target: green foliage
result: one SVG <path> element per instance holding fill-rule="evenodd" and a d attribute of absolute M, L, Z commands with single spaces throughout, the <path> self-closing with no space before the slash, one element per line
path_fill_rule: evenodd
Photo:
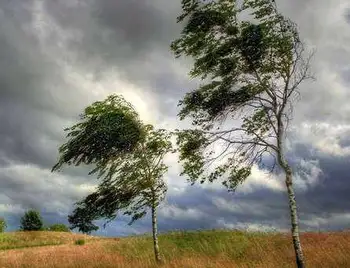
<path fill-rule="evenodd" d="M 25 231 L 37 231 L 42 230 L 43 226 L 43 221 L 39 212 L 35 210 L 29 210 L 22 216 L 21 221 L 20 230 Z"/>
<path fill-rule="evenodd" d="M 171 134 L 162 129 L 156 130 L 150 125 L 144 125 L 140 120 L 138 115 L 130 103 L 126 102 L 121 96 L 111 95 L 106 100 L 96 102 L 86 108 L 80 122 L 67 129 L 69 141 L 61 146 L 59 150 L 60 156 L 58 163 L 53 167 L 52 171 L 58 170 L 64 165 L 94 164 L 94 168 L 90 171 L 89 175 L 97 174 L 101 182 L 96 191 L 77 203 L 73 213 L 67 217 L 72 229 L 77 228 L 82 232 L 90 233 L 99 229 L 92 221 L 103 218 L 111 221 L 116 217 L 118 212 L 122 211 L 124 215 L 129 215 L 131 219 L 130 224 L 146 215 L 146 209 L 152 206 L 156 207 L 166 194 L 166 186 L 162 178 L 168 168 L 163 161 L 164 156 L 173 150 L 170 140 Z"/>
<path fill-rule="evenodd" d="M 209 77 L 211 81 L 193 92 L 189 93 L 181 103 L 183 108 L 180 114 L 183 117 L 190 115 L 205 122 L 213 119 L 227 109 L 235 110 L 258 94 L 268 89 L 259 81 L 251 81 L 250 76 L 258 72 L 265 78 L 276 75 L 277 70 L 280 74 L 288 75 L 289 68 L 281 69 L 292 64 L 291 56 L 293 45 L 298 39 L 298 34 L 294 24 L 279 14 L 275 8 L 272 1 L 244 1 L 244 8 L 240 9 L 228 1 L 193 1 L 192 11 L 181 17 L 180 22 L 187 18 L 189 20 L 183 30 L 181 37 L 173 42 L 171 48 L 177 56 L 184 55 L 193 57 L 195 61 L 191 75 L 203 78 Z M 253 8 L 252 16 L 258 21 L 255 25 L 248 21 L 241 21 L 235 20 L 237 13 Z M 211 22 L 206 23 L 206 19 L 197 19 L 198 15 L 200 18 L 208 17 Z M 214 11 L 215 19 L 210 17 Z M 206 25 L 203 29 L 202 23 Z"/>
<path fill-rule="evenodd" d="M 58 224 L 54 224 L 50 226 L 49 226 L 48 230 L 50 231 L 61 232 L 70 232 L 69 228 L 64 224 L 56 223 Z"/>
<path fill-rule="evenodd" d="M 80 117 L 81 121 L 69 128 L 64 129 L 68 132 L 67 137 L 70 140 L 59 148 L 60 157 L 58 163 L 53 167 L 53 171 L 58 170 L 64 164 L 70 165 L 91 164 L 106 161 L 118 155 L 132 152 L 136 145 L 145 137 L 142 129 L 142 125 L 136 112 L 130 103 L 127 102 L 123 97 L 116 95 L 111 95 L 103 101 L 98 101 L 87 107 L 84 112 Z"/>
<path fill-rule="evenodd" d="M 85 240 L 83 239 L 79 239 L 75 241 L 75 245 L 84 245 L 85 244 Z"/>
<path fill-rule="evenodd" d="M 0 233 L 3 233 L 7 227 L 7 224 L 5 219 L 1 217 L 0 218 Z"/>
<path fill-rule="evenodd" d="M 50 227 L 45 225 L 39 230 L 42 231 L 50 231 Z"/>
<path fill-rule="evenodd" d="M 92 223 L 92 221 L 96 218 L 95 214 L 96 212 L 93 207 L 92 209 L 90 206 L 84 205 L 87 203 L 83 202 L 86 200 L 90 200 L 90 196 L 89 196 L 83 201 L 79 202 L 76 205 L 78 206 L 74 209 L 73 214 L 72 214 L 68 216 L 68 221 L 71 225 L 70 229 L 74 230 L 72 229 L 78 228 L 79 231 L 85 234 L 91 234 L 92 231 L 96 231 L 100 228 Z"/>
<path fill-rule="evenodd" d="M 119 212 L 131 217 L 130 224 L 146 215 L 147 209 L 152 206 L 157 206 L 164 197 L 166 192 L 166 186 L 162 179 L 163 174 L 167 171 L 168 167 L 163 162 L 164 156 L 172 150 L 169 133 L 162 129 L 156 130 L 150 125 L 145 125 L 143 129 L 146 138 L 135 147 L 133 152 L 119 157 L 115 157 L 108 162 L 99 163 L 93 173 L 98 173 L 98 177 L 102 180 L 96 192 L 89 195 L 81 201 L 76 203 L 76 207 L 72 214 L 67 217 L 72 229 L 77 228 L 83 232 L 88 232 L 99 228 L 91 222 L 95 220 L 103 218 L 108 220 L 105 225 L 116 217 Z"/>
<path fill-rule="evenodd" d="M 178 17 L 178 21 L 185 24 L 180 37 L 171 43 L 171 48 L 176 57 L 189 56 L 195 61 L 190 76 L 200 78 L 203 82 L 198 88 L 186 94 L 180 102 L 181 109 L 179 115 L 180 119 L 191 118 L 195 130 L 177 131 L 177 143 L 183 168 L 182 175 L 188 175 L 192 183 L 198 180 L 211 182 L 219 178 L 223 179 L 223 185 L 233 191 L 248 177 L 254 164 L 260 164 L 266 155 L 283 154 L 281 145 L 289 118 L 292 102 L 298 94 L 297 90 L 300 83 L 309 77 L 309 59 L 303 57 L 305 51 L 299 37 L 296 25 L 277 11 L 275 1 L 267 0 L 226 1 L 182 0 L 183 13 Z M 242 12 L 250 14 L 245 21 L 240 19 Z M 240 119 L 237 124 L 233 123 L 232 119 Z"/>
<path fill-rule="evenodd" d="M 188 174 L 192 182 L 196 181 L 203 172 L 204 160 L 202 149 L 206 144 L 207 140 L 201 131 L 195 130 L 187 130 L 183 131 L 177 131 L 177 145 L 180 149 L 180 161 L 184 161 L 183 171 L 180 175 Z"/>

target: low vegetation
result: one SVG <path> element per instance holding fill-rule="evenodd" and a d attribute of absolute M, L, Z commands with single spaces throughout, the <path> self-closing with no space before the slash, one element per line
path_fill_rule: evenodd
<path fill-rule="evenodd" d="M 56 245 L 69 244 L 78 239 L 86 239 L 87 236 L 82 234 L 75 234 L 64 232 L 35 231 L 19 231 L 17 232 L 9 232 L 0 234 L 0 250 L 4 250 L 20 248 L 35 247 L 41 246 Z"/>
<path fill-rule="evenodd" d="M 7 227 L 7 225 L 6 220 L 2 217 L 0 217 L 0 233 L 3 233 Z"/>
<path fill-rule="evenodd" d="M 75 241 L 75 244 L 78 245 L 84 245 L 85 244 L 85 240 L 83 239 L 79 239 Z"/>
<path fill-rule="evenodd" d="M 64 224 L 58 223 L 56 224 L 52 224 L 52 225 L 48 227 L 48 231 L 61 232 L 70 232 L 70 229 Z"/>
<path fill-rule="evenodd" d="M 61 232 L 16 232 L 1 234 L 1 249 L 18 248 L 0 251 L 0 263 L 4 268 L 11 267 L 47 267 L 52 268 L 57 267 L 122 267 L 147 268 L 156 267 L 152 246 L 152 235 L 146 235 L 122 238 L 105 238 Z M 290 242 L 291 234 L 235 231 L 221 230 L 214 230 L 210 231 L 175 232 L 159 235 L 159 243 L 163 252 L 164 263 L 163 267 L 216 267 L 223 268 L 231 267 L 290 268 L 295 267 L 293 247 Z M 308 260 L 308 267 L 326 268 L 350 267 L 350 259 L 348 255 L 350 248 L 350 232 L 336 232 L 332 233 L 302 233 L 301 238 L 306 256 Z M 77 240 L 86 241 L 85 245 L 75 246 Z"/>

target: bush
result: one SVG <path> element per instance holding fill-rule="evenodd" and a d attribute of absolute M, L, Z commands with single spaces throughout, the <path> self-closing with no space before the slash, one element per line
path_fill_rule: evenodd
<path fill-rule="evenodd" d="M 64 224 L 54 224 L 50 226 L 49 226 L 48 230 L 50 231 L 61 232 L 70 232 L 70 229 Z"/>
<path fill-rule="evenodd" d="M 35 210 L 28 210 L 21 219 L 21 223 L 20 228 L 22 231 L 38 231 L 43 229 L 43 222 L 39 212 Z"/>
<path fill-rule="evenodd" d="M 7 226 L 6 222 L 4 218 L 0 217 L 0 233 L 4 232 L 7 227 Z"/>
<path fill-rule="evenodd" d="M 79 239 L 75 241 L 75 245 L 84 245 L 85 244 L 85 240 L 83 239 Z"/>
<path fill-rule="evenodd" d="M 48 226 L 44 226 L 39 230 L 42 231 L 50 231 L 50 227 Z"/>

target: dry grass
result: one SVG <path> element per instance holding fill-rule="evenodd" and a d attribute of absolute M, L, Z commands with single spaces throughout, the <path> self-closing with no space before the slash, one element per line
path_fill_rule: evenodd
<path fill-rule="evenodd" d="M 34 233 L 10 233 L 5 235 L 12 237 L 12 241 L 16 241 L 15 246 L 20 245 L 19 240 L 22 239 L 22 245 L 30 244 L 31 248 L 13 249 L 0 251 L 0 268 L 17 267 L 39 268 L 44 267 L 52 268 L 61 267 L 81 268 L 90 267 L 118 267 L 147 268 L 156 267 L 153 257 L 152 242 L 149 236 L 132 237 L 119 239 L 107 238 L 97 238 L 81 235 L 62 233 L 36 232 Z M 179 232 L 160 235 L 160 246 L 166 263 L 161 266 L 167 268 L 174 267 L 215 267 L 222 268 L 233 267 L 248 268 L 252 267 L 263 268 L 289 268 L 294 267 L 294 255 L 290 235 L 282 234 L 247 233 L 236 231 L 204 231 L 200 232 Z M 301 236 L 308 267 L 330 268 L 350 267 L 350 232 L 339 232 L 337 233 L 306 233 Z M 40 245 L 40 241 L 46 243 L 57 243 L 62 245 L 34 247 L 33 244 Z M 75 245 L 74 240 L 83 238 L 87 241 L 85 245 Z M 0 242 L 0 248 L 7 248 L 12 245 L 6 240 L 7 246 L 3 247 L 3 242 Z"/>
<path fill-rule="evenodd" d="M 41 246 L 66 244 L 77 239 L 93 239 L 93 237 L 85 235 L 66 232 L 55 232 L 41 231 L 43 232 L 35 231 L 30 232 L 18 232 L 4 233 L 0 233 L 0 250 L 9 249 Z"/>

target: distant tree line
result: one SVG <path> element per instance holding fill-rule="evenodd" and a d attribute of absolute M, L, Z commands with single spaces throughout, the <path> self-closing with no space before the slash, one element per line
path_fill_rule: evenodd
<path fill-rule="evenodd" d="M 62 223 L 57 223 L 50 225 L 44 225 L 44 223 L 39 211 L 35 210 L 29 210 L 24 213 L 20 220 L 20 225 L 19 230 L 22 231 L 47 231 L 66 232 L 70 232 L 70 231 L 69 227 Z M 7 223 L 4 217 L 0 218 L 0 233 L 4 232 L 7 227 Z"/>

